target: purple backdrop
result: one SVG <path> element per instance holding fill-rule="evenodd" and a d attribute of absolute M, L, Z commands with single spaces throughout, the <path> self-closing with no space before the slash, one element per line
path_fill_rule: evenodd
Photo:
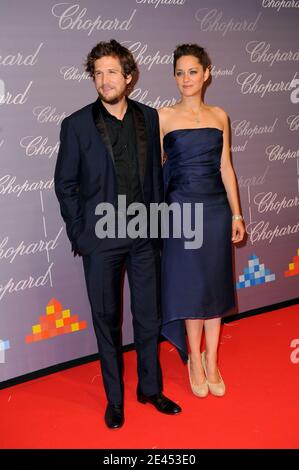
<path fill-rule="evenodd" d="M 299 220 L 298 216 L 299 170 L 298 148 L 299 114 L 298 38 L 299 2 L 295 1 L 169 0 L 87 0 L 77 3 L 30 0 L 23 2 L 2 0 L 0 20 L 0 160 L 0 382 L 59 363 L 91 354 L 97 351 L 86 292 L 81 261 L 72 257 L 53 188 L 53 174 L 58 148 L 60 124 L 63 118 L 96 98 L 95 88 L 82 67 L 88 51 L 99 41 L 115 38 L 131 49 L 139 65 L 141 77 L 131 97 L 154 107 L 176 103 L 178 95 L 172 75 L 172 52 L 177 43 L 196 42 L 207 48 L 213 60 L 213 81 L 206 94 L 206 103 L 223 107 L 231 118 L 233 160 L 239 182 L 241 202 L 249 236 L 245 247 L 235 249 L 235 270 L 239 312 L 298 297 L 299 263 Z M 132 343 L 132 332 L 128 288 L 125 284 L 124 344 Z"/>

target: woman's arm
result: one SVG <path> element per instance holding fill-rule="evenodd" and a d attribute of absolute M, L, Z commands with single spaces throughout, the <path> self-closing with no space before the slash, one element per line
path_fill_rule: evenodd
<path fill-rule="evenodd" d="M 229 129 L 228 118 L 226 114 L 222 109 L 218 108 L 218 113 L 222 123 L 223 123 L 223 149 L 221 157 L 221 168 L 220 166 L 222 180 L 225 187 L 228 199 L 233 216 L 241 215 L 236 176 L 232 165 L 230 153 L 229 136 Z M 245 229 L 243 220 L 236 220 L 232 219 L 232 241 L 235 243 L 242 241 L 245 234 Z"/>
<path fill-rule="evenodd" d="M 161 154 L 161 159 L 162 165 L 164 164 L 166 157 L 164 153 L 163 146 L 164 130 L 165 112 L 165 108 L 161 108 L 157 110 L 158 112 L 159 118 L 160 136 Z"/>

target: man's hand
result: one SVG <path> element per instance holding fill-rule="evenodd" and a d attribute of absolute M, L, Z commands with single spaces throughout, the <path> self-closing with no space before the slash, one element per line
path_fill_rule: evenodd
<path fill-rule="evenodd" d="M 73 255 L 74 257 L 79 256 L 77 257 L 82 257 L 82 255 L 78 249 L 79 248 L 77 248 L 73 245 L 72 244 L 72 249 Z"/>

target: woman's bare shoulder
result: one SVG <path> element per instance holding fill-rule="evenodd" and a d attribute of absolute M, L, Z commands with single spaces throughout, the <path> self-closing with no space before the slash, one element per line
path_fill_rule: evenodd
<path fill-rule="evenodd" d="M 158 111 L 160 123 L 161 129 L 162 127 L 163 132 L 165 132 L 169 125 L 169 122 L 172 122 L 174 117 L 175 109 L 175 104 L 174 106 L 164 107 L 160 108 Z"/>
<path fill-rule="evenodd" d="M 166 117 L 172 114 L 175 110 L 175 104 L 174 106 L 162 107 L 158 109 L 158 112 L 159 116 L 164 117 Z"/>
<path fill-rule="evenodd" d="M 223 108 L 216 106 L 206 105 L 208 111 L 209 111 L 215 115 L 216 116 L 223 121 L 227 119 L 227 114 Z"/>

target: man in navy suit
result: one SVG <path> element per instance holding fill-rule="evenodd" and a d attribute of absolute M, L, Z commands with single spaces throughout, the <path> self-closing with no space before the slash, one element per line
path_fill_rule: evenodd
<path fill-rule="evenodd" d="M 91 306 L 94 327 L 98 345 L 103 381 L 108 402 L 105 414 L 106 425 L 113 429 L 121 427 L 124 422 L 124 397 L 121 331 L 121 290 L 124 268 L 127 272 L 130 288 L 138 374 L 137 400 L 142 403 L 150 403 L 160 412 L 168 414 L 178 414 L 182 409 L 162 394 L 162 381 L 158 353 L 158 338 L 160 330 L 160 253 L 159 240 L 139 237 L 98 238 L 95 231 L 96 224 L 99 219 L 95 211 L 99 203 L 110 203 L 118 212 L 118 196 L 126 196 L 127 204 L 140 203 L 149 208 L 150 203 L 161 203 L 163 198 L 161 159 L 158 116 L 156 110 L 127 98 L 138 78 L 138 69 L 131 52 L 116 41 L 98 43 L 87 56 L 86 68 L 93 80 L 99 96 L 96 102 L 88 105 L 69 116 L 62 122 L 60 138 L 61 142 L 55 172 L 55 189 L 66 228 L 75 255 L 82 255 L 88 295 Z M 131 217 L 125 215 L 126 224 Z"/>

